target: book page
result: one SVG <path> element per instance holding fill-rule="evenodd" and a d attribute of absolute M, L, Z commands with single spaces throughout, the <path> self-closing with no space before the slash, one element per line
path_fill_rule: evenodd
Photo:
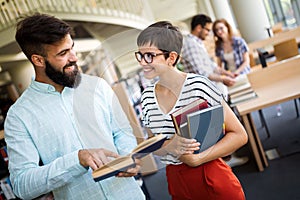
<path fill-rule="evenodd" d="M 126 156 L 119 157 L 109 162 L 103 166 L 93 172 L 92 175 L 95 181 L 99 181 L 108 178 L 117 174 L 122 171 L 126 171 L 128 168 L 133 167 L 136 165 L 134 159 L 137 158 L 141 158 L 156 150 L 160 148 L 166 139 L 166 136 L 162 134 L 159 134 L 142 142 L 132 151 L 132 153 Z"/>
<path fill-rule="evenodd" d="M 234 98 L 230 98 L 232 99 L 230 100 L 232 104 L 234 104 L 248 100 L 252 99 L 253 98 L 257 97 L 256 93 L 255 92 L 251 92 L 247 94 L 245 94 Z"/>
<path fill-rule="evenodd" d="M 150 138 L 149 138 L 146 140 L 145 140 L 138 145 L 132 152 L 135 153 L 137 153 L 146 148 L 156 143 L 157 142 L 166 138 L 167 137 L 162 134 L 159 134 L 154 136 Z"/>
<path fill-rule="evenodd" d="M 244 90 L 231 95 L 230 94 L 230 98 L 234 98 L 250 93 L 255 91 L 251 88 Z"/>
<path fill-rule="evenodd" d="M 233 86 L 228 87 L 228 92 L 229 94 L 233 94 L 237 92 L 251 88 L 251 83 L 249 82 L 247 74 L 244 74 L 237 76 L 235 79 L 236 82 L 235 83 Z"/>
<path fill-rule="evenodd" d="M 134 166 L 135 164 L 135 163 L 131 156 L 123 156 L 118 158 L 117 158 L 104 165 L 98 169 L 94 171 L 93 172 L 93 177 L 98 177 L 103 175 L 117 170 L 117 171 L 121 171 L 120 170 L 128 167 L 129 166 Z"/>

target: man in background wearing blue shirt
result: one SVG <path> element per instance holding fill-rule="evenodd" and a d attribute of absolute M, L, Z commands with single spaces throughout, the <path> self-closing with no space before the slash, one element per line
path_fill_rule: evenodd
<path fill-rule="evenodd" d="M 127 154 L 136 146 L 136 141 L 128 121 L 116 97 L 111 88 L 103 79 L 86 75 L 80 73 L 76 64 L 78 59 L 74 50 L 73 32 L 71 27 L 63 21 L 51 16 L 37 13 L 22 20 L 17 24 L 16 40 L 29 61 L 33 64 L 35 72 L 35 78 L 29 87 L 9 110 L 5 123 L 5 138 L 8 150 L 10 179 L 12 184 L 14 193 L 22 199 L 32 199 L 52 191 L 55 199 L 98 199 L 118 200 L 123 199 L 145 199 L 141 189 L 132 176 L 136 175 L 140 167 L 137 162 L 136 167 L 117 175 L 122 177 L 113 177 L 97 182 L 93 180 L 91 172 L 109 161 L 112 157 Z"/>

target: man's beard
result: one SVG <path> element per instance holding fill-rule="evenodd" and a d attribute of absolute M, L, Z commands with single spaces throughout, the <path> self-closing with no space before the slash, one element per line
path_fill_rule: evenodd
<path fill-rule="evenodd" d="M 46 59 L 45 63 L 46 65 L 46 69 L 45 71 L 47 76 L 54 82 L 58 84 L 66 87 L 75 88 L 80 84 L 81 80 L 81 75 L 78 69 L 76 62 L 71 62 L 64 66 L 63 68 L 63 72 L 56 70 Z M 74 66 L 74 70 L 72 72 L 68 73 L 65 72 L 65 69 L 70 66 Z"/>
<path fill-rule="evenodd" d="M 206 38 L 207 37 L 203 35 L 201 31 L 200 31 L 198 35 L 198 38 L 202 39 L 200 40 L 205 40 Z"/>

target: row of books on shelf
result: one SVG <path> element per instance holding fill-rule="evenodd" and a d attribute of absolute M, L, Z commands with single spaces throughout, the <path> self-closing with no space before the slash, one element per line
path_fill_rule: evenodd
<path fill-rule="evenodd" d="M 257 95 L 253 89 L 246 74 L 241 74 L 243 75 L 240 75 L 235 78 L 236 82 L 233 86 L 228 87 L 228 91 L 229 99 L 231 105 L 234 105 L 238 103 L 246 101 L 253 98 L 257 97 Z"/>
<path fill-rule="evenodd" d="M 9 178 L 8 165 L 8 160 L 7 149 L 5 145 L 3 145 L 0 149 L 0 200 L 7 200 L 18 199 L 14 194 L 12 188 Z"/>
<path fill-rule="evenodd" d="M 175 127 L 176 134 L 189 139 L 194 138 L 201 144 L 198 152 L 202 152 L 213 145 L 221 139 L 224 135 L 224 122 L 223 107 L 221 104 L 216 106 L 208 107 L 207 101 L 202 99 L 198 99 L 185 106 L 180 108 L 171 114 L 172 119 Z M 120 172 L 123 172 L 130 168 L 135 166 L 134 158 L 141 158 L 161 148 L 166 139 L 167 139 L 165 135 L 161 134 L 156 135 L 142 142 L 129 154 L 125 156 L 120 157 L 111 161 L 105 165 L 96 170 L 92 172 L 93 179 L 96 181 L 100 181 L 105 179 L 116 175 Z"/>

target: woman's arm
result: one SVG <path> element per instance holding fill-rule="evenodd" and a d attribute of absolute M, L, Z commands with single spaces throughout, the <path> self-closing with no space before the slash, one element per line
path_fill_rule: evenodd
<path fill-rule="evenodd" d="M 220 67 L 222 67 L 222 61 L 220 57 L 217 57 L 217 65 Z"/>
<path fill-rule="evenodd" d="M 224 100 L 222 103 L 224 110 L 225 136 L 217 143 L 211 147 L 204 151 L 198 154 L 187 154 L 180 156 L 180 160 L 186 164 L 193 167 L 200 165 L 218 158 L 226 156 L 231 154 L 241 147 L 247 143 L 248 137 L 246 132 L 244 128 L 233 112 Z M 201 150 L 201 144 L 200 147 Z"/>
<path fill-rule="evenodd" d="M 244 52 L 243 54 L 243 58 L 244 62 L 240 65 L 234 73 L 238 75 L 239 74 L 243 71 L 244 71 L 245 68 L 250 65 L 250 61 L 249 52 Z"/>

